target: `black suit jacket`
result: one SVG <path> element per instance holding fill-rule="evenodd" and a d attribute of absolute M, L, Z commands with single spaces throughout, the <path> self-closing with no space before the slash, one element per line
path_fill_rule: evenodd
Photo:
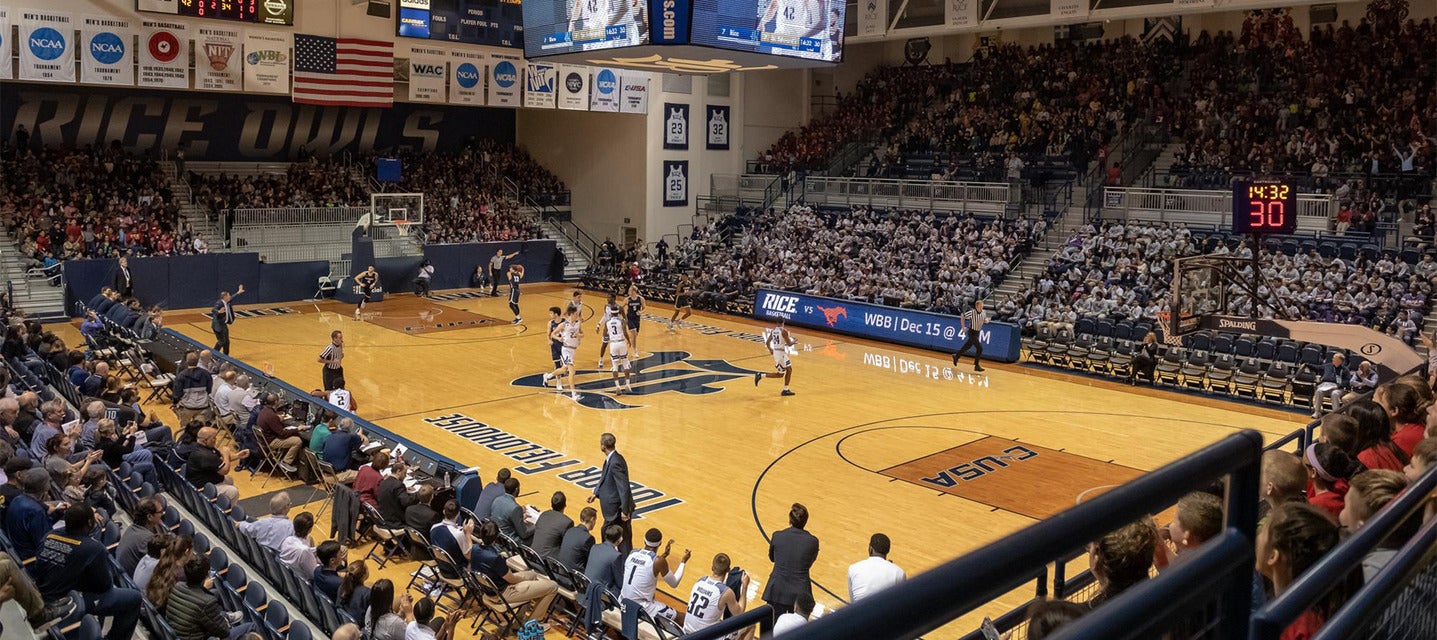
<path fill-rule="evenodd" d="M 574 524 L 573 520 L 561 512 L 550 510 L 540 514 L 534 526 L 531 546 L 540 556 L 557 558 L 563 536 Z"/>
<path fill-rule="evenodd" d="M 113 289 L 117 291 L 123 296 L 127 297 L 132 295 L 133 287 L 133 281 L 132 276 L 126 269 L 118 269 L 115 276 Z"/>
<path fill-rule="evenodd" d="M 791 527 L 774 533 L 770 544 L 769 557 L 774 563 L 773 570 L 762 597 L 767 602 L 791 607 L 802 593 L 812 597 L 812 585 L 809 572 L 819 553 L 819 540 L 813 535 L 801 529 Z"/>
<path fill-rule="evenodd" d="M 634 505 L 626 461 L 622 455 L 615 451 L 607 459 L 603 466 L 599 483 L 594 492 L 600 503 L 603 517 L 606 522 L 618 520 L 620 515 L 631 515 L 634 510 Z"/>
<path fill-rule="evenodd" d="M 416 502 L 408 506 L 404 514 L 404 524 L 419 531 L 427 531 L 442 520 L 442 515 L 426 504 Z"/>
<path fill-rule="evenodd" d="M 377 488 L 376 495 L 378 510 L 381 516 L 387 524 L 400 524 L 406 521 L 406 509 L 417 501 L 415 497 L 407 492 L 402 479 L 391 476 L 383 480 Z M 434 522 L 422 527 L 414 527 L 422 532 L 427 532 Z"/>
<path fill-rule="evenodd" d="M 584 526 L 573 526 L 563 534 L 557 558 L 564 565 L 575 571 L 581 571 L 586 569 L 590 551 L 594 545 L 594 538 Z"/>

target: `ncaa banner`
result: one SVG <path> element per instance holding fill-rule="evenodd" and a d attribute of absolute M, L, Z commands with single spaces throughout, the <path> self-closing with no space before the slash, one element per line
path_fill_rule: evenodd
<path fill-rule="evenodd" d="M 726 105 L 707 105 L 706 110 L 707 115 L 706 144 L 706 150 L 728 150 L 730 146 L 730 130 L 729 119 L 731 112 L 730 107 Z"/>
<path fill-rule="evenodd" d="M 945 22 L 948 27 L 957 28 L 976 29 L 979 25 L 979 0 L 945 0 Z"/>
<path fill-rule="evenodd" d="M 187 28 L 184 23 L 144 20 L 142 24 L 140 43 L 138 81 L 139 86 L 179 88 L 189 88 L 188 67 L 188 50 L 189 42 Z M 203 55 L 197 63 L 199 67 L 207 67 Z"/>
<path fill-rule="evenodd" d="M 862 9 L 859 14 L 857 25 L 857 35 L 863 36 L 878 35 L 884 34 L 886 30 L 887 6 L 887 0 L 858 0 Z"/>
<path fill-rule="evenodd" d="M 535 63 L 526 63 L 523 106 L 530 108 L 554 108 L 556 100 L 557 78 L 556 68 L 553 64 Z"/>
<path fill-rule="evenodd" d="M 668 150 L 688 150 L 689 105 L 677 103 L 664 103 L 663 138 L 663 149 Z"/>
<path fill-rule="evenodd" d="M 267 31 L 249 31 L 245 35 L 243 64 L 244 72 L 244 88 L 246 92 L 257 93 L 290 94 L 290 65 L 292 54 L 292 39 L 290 33 Z"/>
<path fill-rule="evenodd" d="M 619 112 L 620 92 L 619 75 L 612 69 L 606 68 L 598 68 L 594 73 L 591 91 L 590 110 L 604 112 Z"/>
<path fill-rule="evenodd" d="M 558 71 L 561 87 L 558 108 L 570 110 L 587 110 L 590 102 L 590 69 L 584 66 L 566 65 L 559 65 Z"/>
<path fill-rule="evenodd" d="M 688 160 L 664 160 L 663 165 L 663 175 L 662 186 L 664 207 L 679 207 L 686 206 L 688 201 Z"/>
<path fill-rule="evenodd" d="M 197 29 L 194 43 L 196 48 L 194 89 L 199 90 L 226 91 L 236 92 L 241 90 L 243 75 L 241 33 L 237 30 L 202 27 Z"/>
<path fill-rule="evenodd" d="M 1089 13 L 1089 0 L 1050 0 L 1050 15 L 1055 18 L 1064 21 L 1080 19 L 1085 19 Z"/>
<path fill-rule="evenodd" d="M 487 57 L 481 53 L 454 50 L 450 52 L 449 69 L 449 85 L 448 102 L 454 104 L 485 105 L 484 84 L 484 77 L 488 66 Z"/>
<path fill-rule="evenodd" d="M 75 62 L 74 25 L 70 16 L 57 13 L 48 13 L 22 9 L 20 16 L 20 79 L 53 82 L 75 82 Z"/>
<path fill-rule="evenodd" d="M 409 101 L 414 102 L 441 103 L 446 101 L 445 83 L 448 72 L 444 51 L 414 48 L 409 59 Z"/>
<path fill-rule="evenodd" d="M 503 54 L 491 54 L 490 76 L 488 90 L 488 104 L 492 106 L 511 107 L 517 107 L 521 106 L 520 91 L 520 66 L 523 62 L 519 56 Z"/>
<path fill-rule="evenodd" d="M 81 69 L 81 81 L 88 83 L 133 85 L 135 77 L 135 59 L 133 53 L 134 39 L 129 19 L 91 16 L 82 18 L 81 39 L 84 47 Z"/>
<path fill-rule="evenodd" d="M 625 113 L 648 114 L 648 98 L 649 80 L 648 76 L 632 75 L 622 75 L 621 80 L 620 112 Z"/>
<path fill-rule="evenodd" d="M 11 25 L 7 8 L 0 6 L 0 79 L 11 79 L 13 66 L 13 54 Z"/>

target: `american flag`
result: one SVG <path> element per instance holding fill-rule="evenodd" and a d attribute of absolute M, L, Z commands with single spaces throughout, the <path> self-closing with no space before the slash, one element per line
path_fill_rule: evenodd
<path fill-rule="evenodd" d="M 393 43 L 350 38 L 335 38 L 297 34 L 294 41 L 295 67 L 292 100 L 298 103 L 354 107 L 393 106 Z"/>

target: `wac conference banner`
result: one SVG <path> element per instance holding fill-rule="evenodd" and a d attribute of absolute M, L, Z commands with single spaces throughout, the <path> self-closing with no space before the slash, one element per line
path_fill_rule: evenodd
<path fill-rule="evenodd" d="M 184 146 L 188 159 L 231 161 L 284 161 L 298 156 L 301 150 L 319 157 L 404 146 L 420 151 L 458 151 L 469 139 L 488 139 L 506 143 L 514 141 L 515 114 L 512 110 L 398 103 L 392 108 L 334 108 L 292 103 L 287 96 L 227 95 L 209 93 L 6 83 L 0 86 L 0 131 L 12 131 L 22 123 L 31 133 L 32 144 L 74 147 L 116 141 L 135 153 Z"/>

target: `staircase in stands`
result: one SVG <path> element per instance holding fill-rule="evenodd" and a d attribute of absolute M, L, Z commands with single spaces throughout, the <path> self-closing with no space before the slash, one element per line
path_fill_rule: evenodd
<path fill-rule="evenodd" d="M 1132 186 L 1162 188 L 1173 187 L 1167 181 L 1170 177 L 1170 170 L 1177 158 L 1182 153 L 1183 143 L 1178 140 L 1165 145 L 1156 159 L 1141 175 Z"/>
<path fill-rule="evenodd" d="M 207 211 L 193 201 L 192 191 L 184 177 L 180 175 L 175 161 L 163 161 L 160 165 L 168 179 L 174 203 L 179 209 L 181 220 L 197 233 L 202 234 L 212 251 L 223 251 L 223 235 L 216 225 L 210 221 Z"/>
<path fill-rule="evenodd" d="M 1010 295 L 1014 295 L 1046 270 L 1049 259 L 1063 247 L 1068 237 L 1078 228 L 1084 224 L 1082 203 L 1072 203 L 1064 206 L 1059 216 L 1052 220 L 1044 235 L 1035 246 L 1033 250 L 1014 267 L 1003 281 L 985 300 L 985 306 L 992 310 Z"/>
<path fill-rule="evenodd" d="M 45 322 L 65 321 L 68 317 L 65 311 L 63 287 L 51 284 L 42 274 L 27 275 L 26 260 L 21 254 L 14 239 L 8 231 L 0 230 L 0 278 L 4 279 L 5 292 L 11 296 L 11 304 L 26 312 L 27 316 Z"/>
<path fill-rule="evenodd" d="M 552 218 L 542 220 L 540 230 L 545 238 L 555 240 L 566 261 L 564 267 L 563 278 L 566 282 L 579 280 L 587 270 L 590 264 L 590 260 L 586 252 L 580 248 L 558 221 Z"/>

